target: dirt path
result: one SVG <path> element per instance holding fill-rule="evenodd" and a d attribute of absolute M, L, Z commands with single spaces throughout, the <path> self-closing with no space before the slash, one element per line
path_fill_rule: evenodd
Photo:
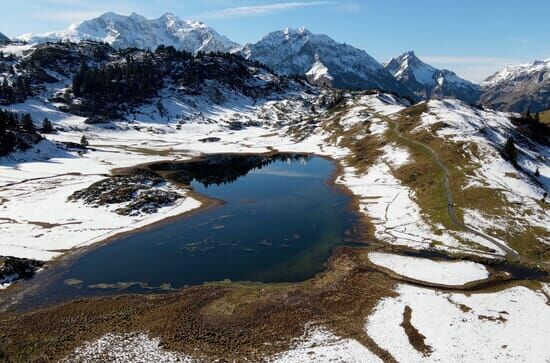
<path fill-rule="evenodd" d="M 506 253 L 507 258 L 518 261 L 521 260 L 521 256 L 517 252 L 506 245 L 478 230 L 463 223 L 457 216 L 453 197 L 450 185 L 449 170 L 435 150 L 429 146 L 425 144 L 409 138 L 403 135 L 399 129 L 398 125 L 395 121 L 388 120 L 391 131 L 395 132 L 397 138 L 420 147 L 428 153 L 437 165 L 443 172 L 443 184 L 445 197 L 447 201 L 447 208 L 450 219 L 453 224 L 460 229 L 478 236 L 488 241 L 499 248 Z"/>

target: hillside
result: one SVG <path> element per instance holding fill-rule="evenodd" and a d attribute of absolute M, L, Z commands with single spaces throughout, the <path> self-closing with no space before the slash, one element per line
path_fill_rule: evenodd
<path fill-rule="evenodd" d="M 195 109 L 200 112 L 216 105 L 236 103 L 240 104 L 259 103 L 279 98 L 287 99 L 303 93 L 316 93 L 315 89 L 301 81 L 296 81 L 273 74 L 261 64 L 229 53 L 200 53 L 195 55 L 185 52 L 177 51 L 172 47 L 161 46 L 154 52 L 133 48 L 120 52 L 106 44 L 89 41 L 84 41 L 77 43 L 49 43 L 37 45 L 27 50 L 21 55 L 0 60 L 0 69 L 6 69 L 0 76 L 5 79 L 10 90 L 2 100 L 5 105 L 15 104 L 38 99 L 47 102 L 53 102 L 58 110 L 89 118 L 88 123 L 98 123 L 130 117 L 142 107 L 148 107 L 157 114 L 156 118 L 169 119 L 172 112 L 182 112 L 178 109 Z M 7 72 L 9 66 L 18 69 L 17 73 Z"/>

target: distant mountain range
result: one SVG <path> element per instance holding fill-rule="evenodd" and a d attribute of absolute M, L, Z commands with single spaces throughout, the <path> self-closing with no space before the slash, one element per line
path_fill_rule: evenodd
<path fill-rule="evenodd" d="M 281 74 L 286 75 L 308 75 L 314 80 L 320 79 L 324 82 L 330 80 L 333 86 L 340 88 L 357 89 L 366 89 L 377 88 L 395 92 L 407 96 L 408 90 L 402 87 L 390 73 L 385 70 L 383 66 L 366 52 L 346 44 L 338 43 L 326 35 L 313 34 L 305 28 L 299 29 L 287 29 L 270 33 L 255 44 L 248 44 L 243 47 L 242 52 L 246 57 L 262 62 Z"/>
<path fill-rule="evenodd" d="M 239 53 L 249 59 L 260 61 L 281 75 L 305 75 L 311 83 L 349 89 L 379 89 L 410 97 L 416 101 L 433 98 L 457 98 L 470 103 L 478 103 L 498 109 L 521 112 L 526 110 L 539 111 L 550 108 L 550 59 L 523 65 L 510 66 L 488 78 L 479 85 L 461 78 L 451 71 L 434 67 L 423 62 L 411 51 L 402 54 L 384 64 L 380 63 L 363 50 L 344 43 L 339 43 L 326 35 L 314 34 L 304 28 L 283 30 L 272 32 L 256 43 L 242 46 L 219 34 L 204 23 L 181 19 L 171 14 L 166 14 L 157 19 L 150 20 L 134 13 L 129 16 L 107 13 L 96 18 L 72 25 L 66 30 L 39 35 L 27 34 L 20 36 L 16 40 L 34 43 L 63 40 L 78 42 L 86 39 L 108 43 L 115 48 L 126 48 L 155 49 L 160 45 L 173 46 L 177 49 L 193 53 L 202 52 L 226 52 Z M 0 43 L 10 41 L 7 37 L 0 35 Z"/>

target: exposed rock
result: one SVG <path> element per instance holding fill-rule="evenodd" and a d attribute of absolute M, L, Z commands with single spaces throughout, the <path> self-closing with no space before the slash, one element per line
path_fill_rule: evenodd
<path fill-rule="evenodd" d="M 124 205 L 114 210 L 117 214 L 126 215 L 151 214 L 157 212 L 158 208 L 173 204 L 181 195 L 171 190 L 161 189 L 164 179 L 154 172 L 142 169 L 137 169 L 132 171 L 129 175 L 114 176 L 100 181 L 93 184 L 87 188 L 73 193 L 69 198 L 70 201 L 83 201 L 84 203 L 95 207 L 109 205 Z"/>
<path fill-rule="evenodd" d="M 11 257 L 4 257 L 0 256 L 0 287 L 4 284 L 8 284 L 17 280 L 22 279 L 27 279 L 33 276 L 38 269 L 43 266 L 43 262 L 27 259 Z"/>
<path fill-rule="evenodd" d="M 206 137 L 208 138 L 203 138 L 198 140 L 204 143 L 208 143 L 217 142 L 221 141 L 221 138 L 217 137 Z"/>

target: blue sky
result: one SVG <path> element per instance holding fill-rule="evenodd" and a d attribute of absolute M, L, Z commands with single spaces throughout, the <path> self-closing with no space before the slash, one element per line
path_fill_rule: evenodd
<path fill-rule="evenodd" d="M 71 0 L 1 0 L 0 31 L 9 36 L 15 36 L 29 32 L 37 33 L 64 29 L 71 23 L 93 17 L 107 11 L 129 14 L 133 11 L 150 18 L 170 12 L 180 17 L 204 21 L 219 32 L 240 43 L 256 41 L 268 32 L 287 27 L 306 27 L 315 33 L 325 33 L 337 40 L 364 49 L 379 61 L 383 61 L 404 51 L 412 49 L 424 60 L 435 66 L 448 68 L 469 79 L 479 81 L 507 64 L 550 58 L 550 29 L 549 24 L 550 0 L 328 0 L 324 1 L 306 0 L 244 0 L 149 0 L 145 1 Z"/>

